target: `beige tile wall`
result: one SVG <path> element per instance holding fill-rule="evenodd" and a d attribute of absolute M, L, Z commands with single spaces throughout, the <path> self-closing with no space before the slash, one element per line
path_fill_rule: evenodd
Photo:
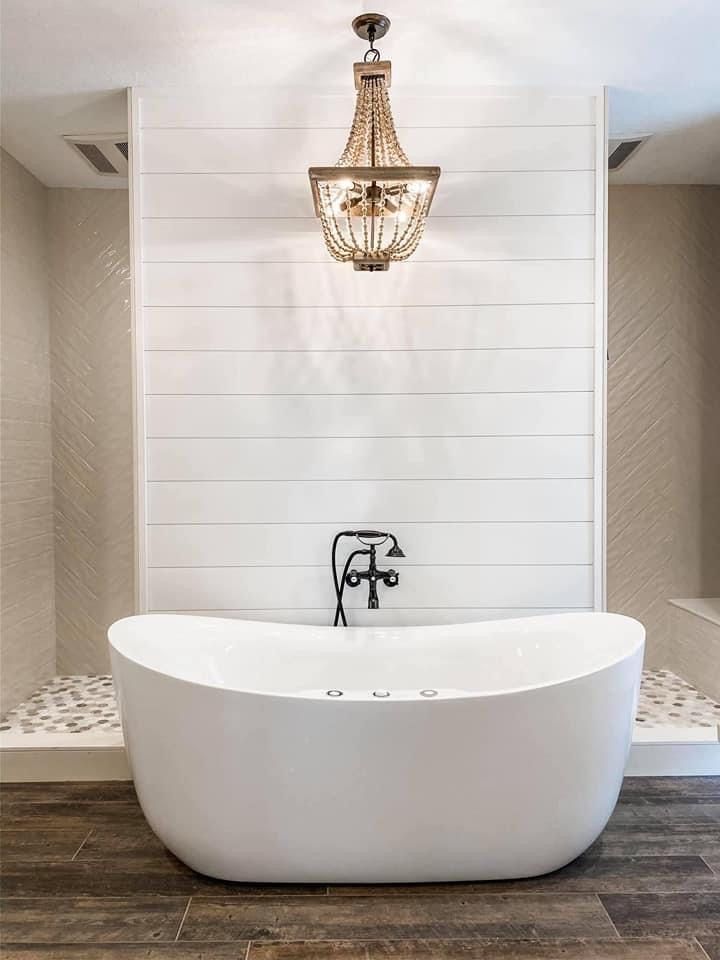
<path fill-rule="evenodd" d="M 638 617 L 648 628 L 648 663 L 655 666 L 668 663 L 674 635 L 667 599 L 676 596 L 711 596 L 720 594 L 720 277 L 720 187 L 673 186 L 619 186 L 610 188 L 609 210 L 608 525 L 608 608 Z"/>
<path fill-rule="evenodd" d="M 7 153 L 1 151 L 0 188 L 1 218 L 1 295 L 0 360 L 1 396 L 0 455 L 2 463 L 2 499 L 0 511 L 0 549 L 2 566 L 0 584 L 0 713 L 10 709 L 56 670 L 53 603 L 53 518 L 51 462 L 49 327 L 46 233 L 47 219 L 47 189 Z"/>
<path fill-rule="evenodd" d="M 130 294 L 128 198 L 126 190 L 52 189 L 49 193 L 53 462 L 56 536 L 55 553 L 57 660 L 60 673 L 95 673 L 109 670 L 106 631 L 110 622 L 134 612 Z"/>
<path fill-rule="evenodd" d="M 673 596 L 678 597 L 714 597 L 720 595 L 720 187 L 688 188 L 689 197 L 683 205 L 684 217 L 678 221 L 678 236 L 682 236 L 685 253 L 677 283 L 677 314 L 682 320 L 672 326 L 671 339 L 673 390 L 676 406 L 674 441 L 674 505 Z"/>
<path fill-rule="evenodd" d="M 99 672 L 108 670 L 106 630 L 110 622 L 133 611 L 132 421 L 127 190 L 47 190 L 9 155 L 2 153 L 2 579 L 0 587 L 2 638 L 0 649 L 2 713 L 55 673 Z"/>

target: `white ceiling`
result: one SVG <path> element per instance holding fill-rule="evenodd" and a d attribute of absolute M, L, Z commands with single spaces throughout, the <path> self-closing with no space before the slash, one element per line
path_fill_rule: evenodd
<path fill-rule="evenodd" d="M 125 87 L 132 86 L 293 85 L 338 88 L 351 84 L 351 64 L 364 49 L 348 27 L 353 16 L 372 5 L 344 0 L 50 0 L 2 0 L 2 130 L 4 147 L 49 186 L 116 186 L 92 172 L 59 137 L 64 133 L 117 132 L 126 129 Z M 394 21 L 390 34 L 380 45 L 383 55 L 392 59 L 396 86 L 470 87 L 491 84 L 563 87 L 607 85 L 611 88 L 610 136 L 655 135 L 611 181 L 657 183 L 720 183 L 720 0 L 432 0 L 378 0 L 379 8 Z"/>

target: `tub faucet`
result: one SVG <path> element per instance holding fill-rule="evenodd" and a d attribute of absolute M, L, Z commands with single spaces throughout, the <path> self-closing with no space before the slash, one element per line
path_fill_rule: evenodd
<path fill-rule="evenodd" d="M 347 626 L 347 620 L 343 604 L 344 587 L 356 588 L 365 579 L 368 583 L 368 609 L 379 609 L 379 600 L 377 588 L 378 581 L 391 588 L 399 585 L 399 572 L 391 568 L 386 570 L 378 569 L 376 562 L 377 548 L 390 540 L 392 545 L 385 556 L 393 558 L 401 558 L 405 556 L 394 534 L 375 530 L 359 530 L 357 531 L 342 531 L 334 538 L 332 548 L 332 570 L 336 597 L 335 626 L 341 621 L 343 626 Z M 347 557 L 341 578 L 337 575 L 336 555 L 338 543 L 342 537 L 354 537 L 362 546 L 352 551 Z M 369 556 L 367 570 L 358 570 L 349 566 L 357 556 Z"/>

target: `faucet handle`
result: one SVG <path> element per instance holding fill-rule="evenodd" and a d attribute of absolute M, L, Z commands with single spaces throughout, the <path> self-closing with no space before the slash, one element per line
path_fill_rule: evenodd
<path fill-rule="evenodd" d="M 387 571 L 386 570 L 383 580 L 384 585 L 388 587 L 394 587 L 398 586 L 399 580 L 399 573 L 393 569 L 391 569 Z"/>

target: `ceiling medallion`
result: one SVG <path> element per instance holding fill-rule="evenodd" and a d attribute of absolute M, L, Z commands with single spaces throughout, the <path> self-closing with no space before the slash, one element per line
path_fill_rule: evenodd
<path fill-rule="evenodd" d="M 354 269 L 361 271 L 383 271 L 389 268 L 390 261 L 402 261 L 410 257 L 420 242 L 440 172 L 438 166 L 412 166 L 399 143 L 392 116 L 388 93 L 391 77 L 391 62 L 382 60 L 373 43 L 389 31 L 390 20 L 382 14 L 367 13 L 356 17 L 352 24 L 355 34 L 370 42 L 363 61 L 354 63 L 354 75 L 357 97 L 354 117 L 345 149 L 334 167 L 310 167 L 309 174 L 316 214 L 320 219 L 326 245 L 334 260 L 353 263 Z"/>

